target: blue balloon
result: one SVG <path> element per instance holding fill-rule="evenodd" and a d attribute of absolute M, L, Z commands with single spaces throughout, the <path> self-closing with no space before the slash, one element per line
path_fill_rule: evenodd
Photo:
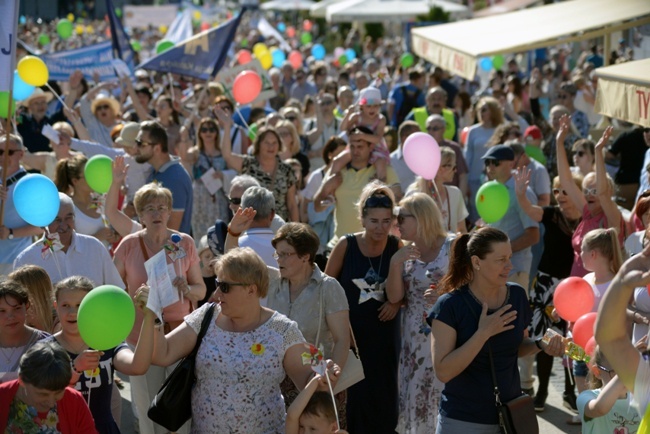
<path fill-rule="evenodd" d="M 284 22 L 279 22 L 277 26 L 277 30 L 283 33 L 286 31 L 286 26 Z"/>
<path fill-rule="evenodd" d="M 19 19 L 19 23 L 22 24 L 26 24 L 26 17 L 23 15 L 21 15 Z"/>
<path fill-rule="evenodd" d="M 286 60 L 286 54 L 280 49 L 276 49 L 271 51 L 272 59 L 272 65 L 278 68 L 282 67 L 282 66 Z"/>
<path fill-rule="evenodd" d="M 14 205 L 19 216 L 29 224 L 39 227 L 45 227 L 52 223 L 57 216 L 60 204 L 58 191 L 52 180 L 45 176 L 40 174 L 29 174 L 20 179 L 16 185 L 13 192 L 13 199 Z"/>
<path fill-rule="evenodd" d="M 357 56 L 355 50 L 351 48 L 349 48 L 345 50 L 345 56 L 346 56 L 348 61 L 354 60 Z"/>
<path fill-rule="evenodd" d="M 312 46 L 311 53 L 315 60 L 321 60 L 325 58 L 326 52 L 326 51 L 325 47 L 321 44 L 316 44 Z"/>
<path fill-rule="evenodd" d="M 480 59 L 479 64 L 482 70 L 483 69 L 484 71 L 488 71 L 492 70 L 493 66 L 493 64 L 492 60 L 488 57 L 485 57 Z"/>
<path fill-rule="evenodd" d="M 21 101 L 29 97 L 34 91 L 36 87 L 29 85 L 22 80 L 19 75 L 17 69 L 14 73 L 13 84 L 13 98 L 18 101 Z"/>

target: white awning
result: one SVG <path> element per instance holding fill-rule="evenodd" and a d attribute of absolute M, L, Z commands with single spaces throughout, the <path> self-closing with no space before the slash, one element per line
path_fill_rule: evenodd
<path fill-rule="evenodd" d="M 347 0 L 323 0 L 314 4 L 310 9 L 310 15 L 315 18 L 325 18 L 326 14 L 327 8 L 331 5 L 339 3 L 346 1 Z"/>
<path fill-rule="evenodd" d="M 326 13 L 326 17 L 329 22 L 350 22 L 354 21 L 363 22 L 404 21 L 410 21 L 418 15 L 424 15 L 428 14 L 431 7 L 437 6 L 450 13 L 459 15 L 468 14 L 468 7 L 448 1 L 440 0 L 344 0 L 327 6 Z"/>
<path fill-rule="evenodd" d="M 650 0 L 573 0 L 494 16 L 412 29 L 412 46 L 415 53 L 436 65 L 470 80 L 475 77 L 478 58 L 500 54 L 526 51 L 542 47 L 581 40 L 591 39 L 617 31 L 650 23 Z"/>
<path fill-rule="evenodd" d="M 522 9 L 530 6 L 536 3 L 541 3 L 543 0 L 505 0 L 500 3 L 487 7 L 476 12 L 473 15 L 474 18 L 484 17 L 496 15 L 514 11 Z"/>
<path fill-rule="evenodd" d="M 596 69 L 595 72 L 598 77 L 598 82 L 595 109 L 598 113 L 646 127 L 650 127 L 650 59 L 644 59 Z"/>
<path fill-rule="evenodd" d="M 316 3 L 311 0 L 273 0 L 261 4 L 259 9 L 266 10 L 279 10 L 283 11 L 296 10 L 309 10 Z"/>

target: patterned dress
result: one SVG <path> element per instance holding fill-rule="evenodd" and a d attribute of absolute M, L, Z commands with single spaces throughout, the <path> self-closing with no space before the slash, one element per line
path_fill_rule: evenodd
<path fill-rule="evenodd" d="M 221 172 L 226 169 L 226 163 L 224 159 L 221 155 L 211 157 L 200 151 L 197 162 L 193 166 L 192 174 L 194 179 L 193 184 L 193 212 L 191 221 L 192 231 L 196 240 L 200 240 L 203 235 L 206 235 L 209 227 L 214 225 L 216 219 L 220 219 L 224 221 L 228 221 L 228 201 L 223 188 L 217 191 L 215 195 L 211 195 L 200 178 L 212 167 L 215 171 Z"/>
<path fill-rule="evenodd" d="M 289 188 L 297 184 L 296 178 L 292 168 L 287 164 L 281 162 L 280 158 L 276 156 L 277 166 L 275 174 L 271 175 L 267 174 L 261 167 L 259 162 L 256 157 L 249 156 L 245 156 L 243 161 L 241 173 L 250 175 L 259 181 L 261 185 L 269 190 L 274 194 L 276 206 L 275 213 L 286 221 L 290 221 L 290 217 L 287 202 L 287 195 Z"/>
<path fill-rule="evenodd" d="M 431 353 L 430 336 L 431 330 L 426 321 L 427 314 L 433 305 L 425 301 L 424 292 L 433 284 L 437 284 L 448 271 L 450 246 L 454 236 L 448 236 L 441 248 L 437 257 L 431 262 L 427 263 L 417 260 L 405 261 L 403 275 L 406 305 L 402 313 L 402 347 L 399 362 L 399 418 L 396 430 L 400 433 L 416 434 L 435 433 L 439 403 L 444 384 L 437 379 L 434 372 Z"/>
<path fill-rule="evenodd" d="M 231 332 L 222 330 L 212 321 L 202 341 L 196 360 L 196 371 L 197 381 L 192 393 L 192 433 L 269 434 L 282 434 L 285 429 L 285 408 L 279 385 L 285 376 L 283 365 L 285 353 L 290 347 L 305 342 L 296 323 L 276 311 L 268 320 L 255 329 L 247 332 Z M 185 321 L 198 335 L 203 317 L 209 305 L 206 304 L 186 317 Z M 220 313 L 220 308 L 216 305 L 214 315 L 216 319 Z"/>

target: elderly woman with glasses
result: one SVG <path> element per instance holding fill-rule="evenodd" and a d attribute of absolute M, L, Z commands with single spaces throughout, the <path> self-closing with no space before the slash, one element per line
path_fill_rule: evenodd
<path fill-rule="evenodd" d="M 339 281 L 344 288 L 350 309 L 350 320 L 364 368 L 366 379 L 348 388 L 347 420 L 349 432 L 357 433 L 394 433 L 397 425 L 397 404 L 398 400 L 397 377 L 400 341 L 400 322 L 395 319 L 400 308 L 400 303 L 391 303 L 386 297 L 386 281 L 392 256 L 404 245 L 398 238 L 390 234 L 394 219 L 393 208 L 395 204 L 394 196 L 389 187 L 377 181 L 373 181 L 364 188 L 358 202 L 359 216 L 364 230 L 341 238 L 332 251 L 325 272 Z"/>
<path fill-rule="evenodd" d="M 115 252 L 114 263 L 124 282 L 130 295 L 134 297 L 139 288 L 146 287 L 149 276 L 144 263 L 159 253 L 166 264 L 172 284 L 178 292 L 178 301 L 163 309 L 164 325 L 170 331 L 182 324 L 184 317 L 192 311 L 192 305 L 204 298 L 206 290 L 200 270 L 199 259 L 194 240 L 186 234 L 172 231 L 168 228 L 172 207 L 172 196 L 171 191 L 155 183 L 144 185 L 135 195 L 134 202 L 137 214 L 144 228 L 123 238 Z M 140 432 L 154 432 L 154 423 L 145 416 L 148 408 L 158 389 L 171 370 L 161 367 L 150 367 L 146 375 L 130 377 L 134 401 L 139 414 Z M 136 319 L 132 331 L 126 340 L 133 349 L 136 345 L 144 316 L 140 310 L 136 310 Z M 181 241 L 175 241 L 178 236 Z"/>
<path fill-rule="evenodd" d="M 259 434 L 284 432 L 285 408 L 279 385 L 287 375 L 301 390 L 314 374 L 310 365 L 302 363 L 302 354 L 309 351 L 297 324 L 277 311 L 261 306 L 260 299 L 266 297 L 269 287 L 269 277 L 267 265 L 251 248 L 239 248 L 229 251 L 214 262 L 217 289 L 213 296 L 218 305 L 207 304 L 187 316 L 181 326 L 166 336 L 159 327 L 154 333 L 155 348 L 152 360 L 157 365 L 166 366 L 176 362 L 191 352 L 195 345 L 202 321 L 210 306 L 214 306 L 211 320 L 201 343 L 196 360 L 197 381 L 192 392 L 192 433 L 226 433 Z M 340 369 L 330 361 L 328 372 L 335 383 Z M 147 288 L 143 288 L 138 295 L 139 302 L 146 304 Z"/>
<path fill-rule="evenodd" d="M 190 167 L 193 180 L 193 196 L 192 233 L 198 236 L 204 235 L 217 218 L 227 222 L 228 216 L 228 202 L 223 184 L 225 179 L 224 172 L 228 168 L 221 151 L 219 126 L 213 118 L 203 118 L 200 122 L 197 136 L 196 145 L 188 149 L 184 145 L 179 148 L 181 159 L 185 166 Z M 221 181 L 221 185 L 213 194 L 209 188 L 217 180 Z M 204 175 L 211 178 L 203 179 Z"/>
<path fill-rule="evenodd" d="M 309 225 L 302 223 L 287 223 L 279 229 L 272 241 L 278 268 L 270 268 L 270 284 L 268 296 L 268 307 L 286 315 L 296 322 L 307 342 L 323 347 L 325 356 L 344 368 L 350 346 L 350 330 L 348 302 L 343 289 L 337 280 L 323 273 L 315 263 L 315 259 L 320 243 L 318 236 Z M 293 401 L 298 393 L 292 382 L 284 380 L 283 389 L 286 405 L 292 404 L 287 398 Z"/>

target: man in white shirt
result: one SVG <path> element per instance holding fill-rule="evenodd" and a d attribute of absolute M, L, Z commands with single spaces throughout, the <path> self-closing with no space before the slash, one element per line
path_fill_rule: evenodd
<path fill-rule="evenodd" d="M 124 288 L 125 286 L 106 249 L 100 241 L 93 237 L 75 233 L 75 222 L 74 205 L 71 198 L 63 193 L 59 193 L 60 208 L 56 218 L 48 227 L 48 233 L 20 253 L 14 261 L 14 269 L 27 264 L 36 265 L 45 269 L 54 284 L 68 277 L 76 275 L 87 277 L 97 286 L 108 284 Z"/>

